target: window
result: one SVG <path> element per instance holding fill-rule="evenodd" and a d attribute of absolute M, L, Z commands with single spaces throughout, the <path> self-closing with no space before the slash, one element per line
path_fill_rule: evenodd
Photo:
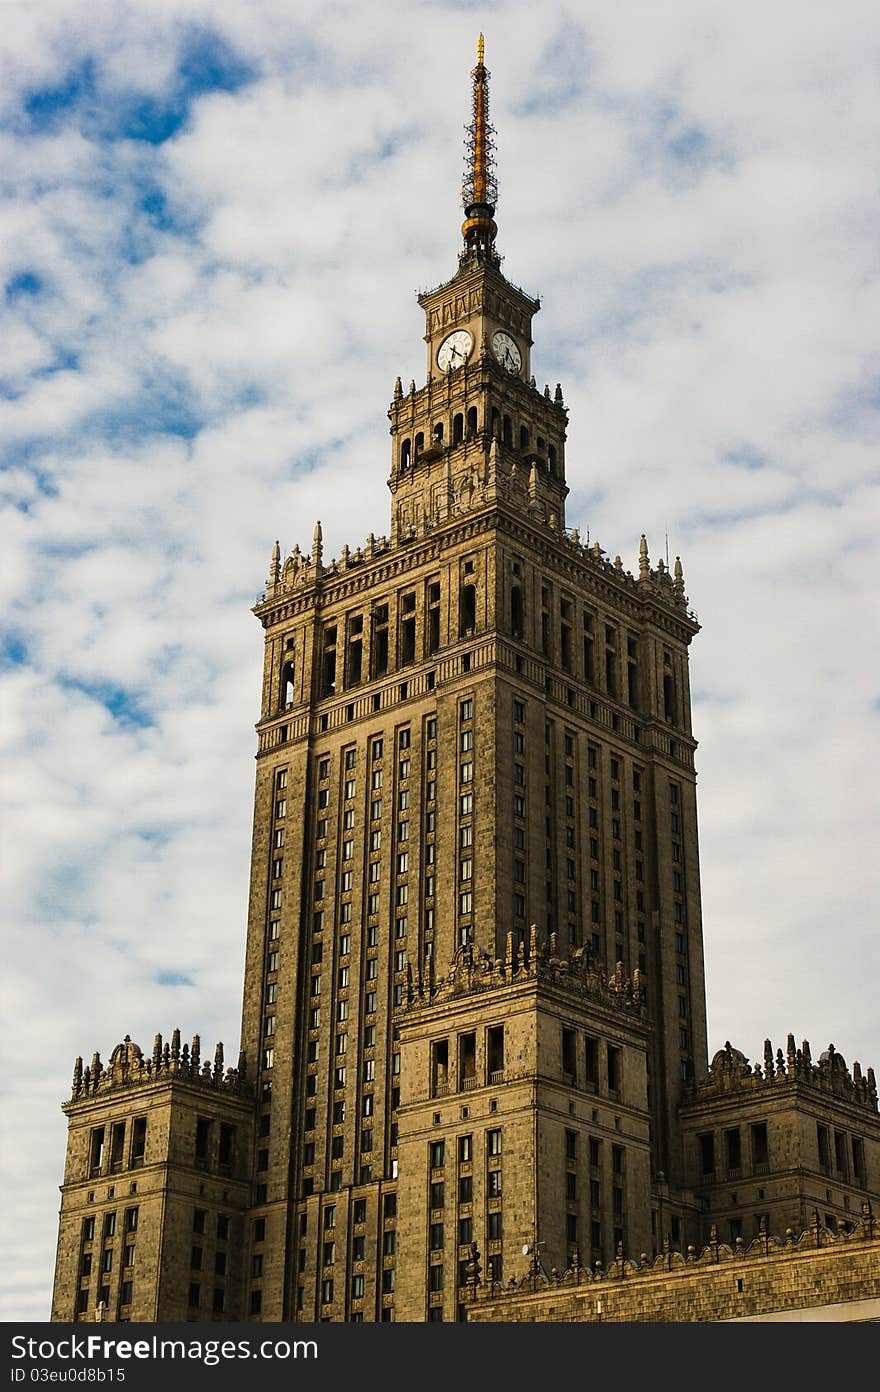
<path fill-rule="evenodd" d="M 89 1165 L 90 1175 L 100 1172 L 103 1161 L 105 1134 L 104 1126 L 92 1129 L 90 1141 L 90 1160 Z"/>
<path fill-rule="evenodd" d="M 432 1168 L 439 1168 L 444 1166 L 445 1162 L 445 1143 L 442 1139 L 431 1143 L 430 1148 L 430 1162 Z"/>
<path fill-rule="evenodd" d="M 442 1209 L 445 1205 L 445 1186 L 443 1181 L 435 1182 L 430 1185 L 430 1209 L 435 1210 Z"/>
<path fill-rule="evenodd" d="M 574 1029 L 562 1027 L 562 1071 L 573 1085 L 577 1086 L 577 1035 Z"/>
<path fill-rule="evenodd" d="M 134 1117 L 132 1128 L 132 1132 L 130 1156 L 130 1164 L 132 1168 L 141 1166 L 144 1162 L 147 1125 L 147 1117 Z"/>
<path fill-rule="evenodd" d="M 769 1162 L 767 1122 L 759 1122 L 751 1125 L 751 1139 L 752 1161 L 755 1166 L 766 1166 Z"/>
<path fill-rule="evenodd" d="M 621 1054 L 619 1048 L 607 1045 L 607 1078 L 608 1090 L 610 1094 L 616 1094 L 620 1091 L 621 1075 Z"/>
<path fill-rule="evenodd" d="M 491 1156 L 501 1155 L 502 1151 L 502 1133 L 501 1129 L 491 1129 L 486 1134 L 487 1154 Z"/>
<path fill-rule="evenodd" d="M 741 1166 L 741 1140 L 739 1127 L 725 1131 L 725 1138 L 726 1160 L 728 1173 L 739 1170 Z"/>

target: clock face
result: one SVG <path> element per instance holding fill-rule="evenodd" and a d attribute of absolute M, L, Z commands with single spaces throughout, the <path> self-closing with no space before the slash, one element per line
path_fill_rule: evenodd
<path fill-rule="evenodd" d="M 447 372 L 464 364 L 468 358 L 473 347 L 473 338 L 467 330 L 458 330 L 449 335 L 442 343 L 438 352 L 437 359 L 438 366 L 441 371 Z"/>
<path fill-rule="evenodd" d="M 520 350 L 514 339 L 507 332 L 499 331 L 492 336 L 492 348 L 498 362 L 510 372 L 519 372 L 522 366 L 522 358 Z"/>

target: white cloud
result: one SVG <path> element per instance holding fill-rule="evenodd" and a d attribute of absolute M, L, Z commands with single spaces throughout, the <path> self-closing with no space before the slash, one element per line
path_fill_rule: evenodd
<path fill-rule="evenodd" d="M 456 201 L 476 18 L 460 5 L 313 6 L 200 0 L 51 0 L 7 6 L 0 269 L 5 284 L 27 272 L 41 283 L 0 300 L 0 447 L 6 452 L 3 584 L 16 661 L 4 677 L 5 900 L 14 929 L 7 994 L 7 1114 L 18 1118 L 6 1315 L 46 1315 L 65 1132 L 58 1108 L 74 1055 L 178 1025 L 236 1049 L 262 635 L 248 608 L 263 582 L 273 539 L 306 546 L 321 515 L 329 555 L 388 529 L 386 405 L 396 376 L 423 378 L 422 318 L 411 293 L 454 271 L 460 213 Z M 633 568 L 642 529 L 659 555 L 667 526 L 704 628 L 692 651 L 711 1038 L 751 1051 L 791 1030 L 876 1065 L 876 801 L 867 751 L 876 746 L 877 323 L 876 188 L 867 161 L 877 142 L 876 31 L 871 7 L 675 5 L 537 7 L 506 0 L 484 16 L 500 156 L 500 241 L 510 278 L 543 295 L 533 356 L 540 381 L 562 380 L 570 409 L 569 516 Z M 133 94 L 180 100 L 177 53 L 197 25 L 221 36 L 252 72 L 240 88 L 194 96 L 174 137 L 157 146 L 111 136 Z M 57 89 L 91 59 L 94 93 L 36 126 L 25 109 L 35 89 Z M 160 985 L 169 966 L 194 986 Z"/>

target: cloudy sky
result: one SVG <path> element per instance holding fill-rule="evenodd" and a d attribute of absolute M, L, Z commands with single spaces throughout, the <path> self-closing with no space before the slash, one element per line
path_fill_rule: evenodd
<path fill-rule="evenodd" d="M 711 1048 L 729 1038 L 752 1057 L 788 1032 L 880 1066 L 876 1021 L 878 636 L 876 606 L 878 383 L 878 25 L 869 0 L 643 4 L 327 0 L 4 0 L 0 108 L 0 454 L 3 466 L 3 901 L 9 917 L 3 1064 L 7 1235 L 3 1316 L 47 1317 L 66 1126 L 60 1112 L 75 1054 L 107 1053 L 125 1032 L 144 1043 L 176 1026 L 237 1048 L 262 632 L 249 610 L 265 576 L 273 540 L 306 546 L 320 515 L 329 556 L 388 526 L 386 411 L 395 375 L 424 377 L 423 321 L 412 292 L 446 279 L 456 266 L 463 133 L 476 34 L 485 29 L 499 154 L 499 242 L 510 278 L 543 297 L 533 359 L 539 383 L 562 381 L 571 414 L 569 519 L 634 568 L 643 529 L 653 554 L 679 553 L 703 630 L 692 647 Z"/>

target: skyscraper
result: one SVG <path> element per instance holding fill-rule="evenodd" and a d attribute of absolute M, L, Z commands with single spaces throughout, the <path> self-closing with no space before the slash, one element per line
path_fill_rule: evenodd
<path fill-rule="evenodd" d="M 395 386 L 391 408 L 390 529 L 327 561 L 319 522 L 309 552 L 273 550 L 265 594 L 254 610 L 265 632 L 240 1066 L 202 1065 L 199 1046 L 157 1040 L 149 1059 L 127 1039 L 109 1061 L 76 1068 L 56 1286 L 56 1318 L 89 1317 L 97 1304 L 117 1318 L 459 1319 L 468 1281 L 502 1282 L 526 1263 L 610 1262 L 618 1251 L 655 1251 L 667 1229 L 678 1244 L 700 1237 L 707 1212 L 692 1173 L 693 1146 L 679 1108 L 708 1075 L 689 647 L 699 627 L 687 601 L 681 564 L 652 566 L 644 536 L 633 572 L 565 524 L 567 413 L 561 388 L 539 387 L 532 370 L 532 324 L 540 302 L 503 275 L 496 237 L 492 128 L 481 38 L 474 77 L 461 247 L 452 277 L 418 300 L 425 313 L 426 381 Z"/>

